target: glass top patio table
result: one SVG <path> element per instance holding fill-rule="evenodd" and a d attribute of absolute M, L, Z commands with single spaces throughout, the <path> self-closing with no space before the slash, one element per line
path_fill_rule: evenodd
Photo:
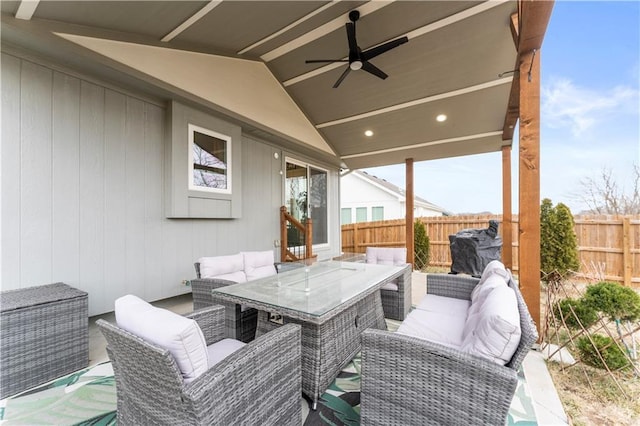
<path fill-rule="evenodd" d="M 323 261 L 252 281 L 227 286 L 213 290 L 213 297 L 220 296 L 227 300 L 265 310 L 272 310 L 286 314 L 288 312 L 313 321 L 342 306 L 352 304 L 354 300 L 379 289 L 383 284 L 399 276 L 404 268 L 399 266 L 333 261 Z"/>

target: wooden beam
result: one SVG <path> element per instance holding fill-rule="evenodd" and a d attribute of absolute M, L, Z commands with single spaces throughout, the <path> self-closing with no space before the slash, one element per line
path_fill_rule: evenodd
<path fill-rule="evenodd" d="M 405 221 L 406 233 L 407 263 L 414 264 L 415 255 L 414 250 L 415 250 L 414 243 L 414 167 L 413 169 L 414 162 L 412 157 L 405 160 L 406 166 L 406 189 L 405 193 L 406 207 Z"/>
<path fill-rule="evenodd" d="M 503 203 L 502 240 L 503 240 L 502 255 L 502 262 L 508 269 L 513 270 L 513 243 L 512 220 L 512 201 L 511 197 L 512 187 L 511 162 L 511 146 L 502 146 L 502 176 L 503 188 L 502 186 L 503 195 L 502 199 Z"/>
<path fill-rule="evenodd" d="M 521 55 L 528 53 L 534 49 L 540 50 L 553 7 L 555 1 L 550 1 L 519 0 L 518 5 L 518 16 L 511 16 L 511 28 L 512 34 L 516 43 L 518 54 L 515 67 L 516 72 L 514 76 L 510 93 L 508 105 L 503 126 L 503 140 L 512 140 L 515 126 L 519 115 L 519 96 L 520 92 L 519 83 L 520 80 L 517 71 L 521 62 Z"/>
<path fill-rule="evenodd" d="M 523 297 L 540 333 L 540 51 L 532 51 L 520 55 L 520 79 L 519 172 L 519 280 Z"/>
<path fill-rule="evenodd" d="M 552 10 L 554 5 L 554 1 L 540 0 L 520 0 L 521 9 L 519 20 L 520 27 L 518 51 L 521 55 L 534 49 L 538 50 L 541 48 L 543 40 L 550 18 Z"/>

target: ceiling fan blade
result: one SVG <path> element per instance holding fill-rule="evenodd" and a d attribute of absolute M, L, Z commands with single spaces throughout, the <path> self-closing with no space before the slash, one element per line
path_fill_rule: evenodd
<path fill-rule="evenodd" d="M 324 63 L 343 62 L 348 62 L 348 60 L 346 59 L 319 59 L 315 60 L 305 60 L 305 63 Z"/>
<path fill-rule="evenodd" d="M 355 29 L 355 23 L 351 22 L 345 24 L 347 33 L 348 43 L 350 53 L 353 52 L 357 52 L 358 48 L 356 40 Z"/>
<path fill-rule="evenodd" d="M 384 80 L 388 77 L 388 75 L 378 68 L 369 62 L 365 61 L 364 60 L 362 67 L 363 70 L 368 72 Z"/>
<path fill-rule="evenodd" d="M 366 61 L 371 59 L 396 47 L 400 45 L 408 42 L 408 38 L 405 36 L 400 38 L 390 41 L 378 46 L 371 48 L 367 50 L 362 53 L 362 59 Z"/>
<path fill-rule="evenodd" d="M 333 88 L 337 88 L 342 82 L 349 73 L 351 70 L 351 68 L 347 66 L 345 70 L 333 86 Z"/>

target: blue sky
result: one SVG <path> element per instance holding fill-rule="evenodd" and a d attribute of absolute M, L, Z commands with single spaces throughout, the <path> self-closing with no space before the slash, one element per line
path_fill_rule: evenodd
<path fill-rule="evenodd" d="M 542 47 L 541 92 L 541 198 L 549 198 L 555 203 L 564 202 L 575 214 L 586 208 L 579 195 L 583 189 L 581 182 L 590 177 L 597 179 L 604 169 L 609 169 L 619 186 L 631 190 L 633 165 L 640 162 L 640 1 L 574 1 L 558 0 L 555 4 Z M 414 163 L 415 194 L 455 213 L 488 211 L 502 214 L 502 193 L 501 152 L 463 157 Z M 405 186 L 405 169 L 403 164 L 365 170 L 401 187 Z M 518 149 L 516 132 L 512 153 L 513 203 L 514 214 L 518 212 L 517 186 Z M 432 185 L 434 175 L 440 184 Z"/>

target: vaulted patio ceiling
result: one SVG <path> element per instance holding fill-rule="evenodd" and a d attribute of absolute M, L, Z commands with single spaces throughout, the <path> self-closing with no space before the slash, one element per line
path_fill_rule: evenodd
<path fill-rule="evenodd" d="M 518 53 L 510 25 L 519 5 L 514 1 L 399 1 L 138 1 L 1 1 L 3 41 L 33 50 L 84 70 L 140 87 L 140 75 L 128 74 L 116 66 L 109 66 L 88 54 L 78 54 L 80 48 L 54 36 L 52 32 L 80 35 L 244 59 L 264 64 L 320 136 L 336 154 L 335 162 L 351 169 L 400 163 L 411 157 L 416 161 L 496 151 L 511 143 L 511 132 L 502 132 L 509 112 L 509 100 Z M 410 41 L 370 61 L 390 76 L 385 81 L 363 71 L 352 71 L 337 89 L 331 87 L 348 65 L 305 64 L 305 59 L 346 58 L 348 51 L 345 25 L 348 12 L 357 8 L 362 15 L 356 26 L 358 43 L 363 50 L 401 36 L 407 36 Z M 260 122 L 246 126 L 245 131 L 266 137 L 270 134 L 292 138 L 296 143 L 310 145 L 309 141 Z M 435 121 L 439 113 L 448 116 L 445 122 Z M 373 137 L 364 136 L 365 129 L 373 131 Z M 506 126 L 516 124 L 513 117 Z"/>

